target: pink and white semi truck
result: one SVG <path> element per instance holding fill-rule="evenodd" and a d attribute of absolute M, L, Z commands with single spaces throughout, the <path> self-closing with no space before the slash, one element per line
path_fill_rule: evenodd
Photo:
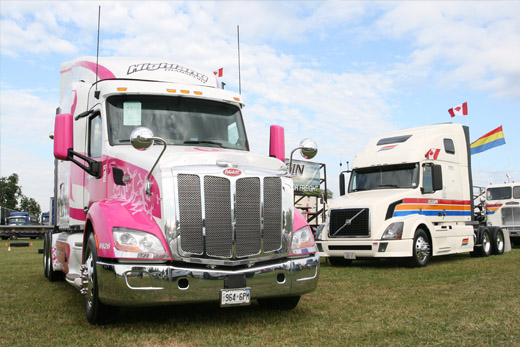
<path fill-rule="evenodd" d="M 301 295 L 313 291 L 318 282 L 319 262 L 312 232 L 302 216 L 294 210 L 293 184 L 285 163 L 283 127 L 271 126 L 270 157 L 250 153 L 242 116 L 243 101 L 240 95 L 219 88 L 214 74 L 158 59 L 82 57 L 61 65 L 60 105 L 56 115 L 54 136 L 56 216 L 55 229 L 46 234 L 44 252 L 44 274 L 51 281 L 63 278 L 84 294 L 87 319 L 92 325 L 109 321 L 118 306 L 143 306 L 214 301 L 223 306 L 248 305 L 255 300 L 264 305 L 287 309 L 295 308 Z M 299 144 L 303 157 L 312 158 L 317 152 L 316 144 L 308 139 Z"/>

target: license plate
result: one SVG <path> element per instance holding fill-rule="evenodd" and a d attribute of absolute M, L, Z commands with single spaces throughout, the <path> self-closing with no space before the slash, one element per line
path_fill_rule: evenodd
<path fill-rule="evenodd" d="M 250 293 L 250 288 L 241 288 L 239 289 L 221 289 L 221 306 L 232 306 L 245 305 L 249 305 L 251 296 Z"/>
<path fill-rule="evenodd" d="M 344 258 L 347 259 L 355 260 L 356 258 L 356 254 L 352 252 L 345 252 L 344 254 Z"/>

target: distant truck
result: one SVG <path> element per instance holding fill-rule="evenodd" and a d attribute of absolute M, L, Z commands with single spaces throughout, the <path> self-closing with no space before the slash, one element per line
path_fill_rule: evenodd
<path fill-rule="evenodd" d="M 62 277 L 84 294 L 87 320 L 94 325 L 108 321 L 117 306 L 142 306 L 217 301 L 222 307 L 249 305 L 256 299 L 259 304 L 284 309 L 296 308 L 301 296 L 314 290 L 318 282 L 319 263 L 312 231 L 301 214 L 294 209 L 293 182 L 286 167 L 283 128 L 271 126 L 270 157 L 250 153 L 242 115 L 242 96 L 219 88 L 214 74 L 163 60 L 140 58 L 105 58 L 83 57 L 61 64 L 60 104 L 55 121 L 54 152 L 57 164 L 55 184 L 56 231 L 47 233 L 44 250 L 44 274 L 51 282 Z M 310 160 L 317 152 L 316 144 L 308 140 L 300 144 L 302 155 Z"/>
<path fill-rule="evenodd" d="M 469 133 L 468 127 L 457 124 L 440 124 L 402 130 L 373 140 L 355 157 L 348 187 L 348 194 L 345 194 L 344 173 L 340 179 L 340 197 L 329 201 L 328 222 L 320 226 L 319 232 L 316 236 L 319 255 L 327 257 L 332 264 L 350 264 L 354 259 L 369 258 L 406 258 L 409 264 L 415 267 L 426 266 L 432 256 L 469 252 L 473 255 L 484 256 L 502 253 L 511 249 L 508 231 L 498 226 L 479 225 L 473 213 L 474 209 Z"/>
<path fill-rule="evenodd" d="M 486 188 L 485 200 L 487 225 L 489 226 L 500 227 L 508 230 L 513 244 L 520 246 L 520 183 L 506 183 L 504 184 L 491 185 Z"/>
<path fill-rule="evenodd" d="M 11 212 L 7 220 L 7 226 L 15 227 L 20 225 L 20 230 L 14 233 L 12 228 L 1 227 L 0 232 L 0 237 L 3 239 L 11 239 L 15 240 L 19 237 L 29 237 L 33 239 L 40 237 L 41 233 L 35 230 L 31 230 L 30 226 L 38 224 L 38 219 L 36 216 L 32 215 L 27 212 Z"/>

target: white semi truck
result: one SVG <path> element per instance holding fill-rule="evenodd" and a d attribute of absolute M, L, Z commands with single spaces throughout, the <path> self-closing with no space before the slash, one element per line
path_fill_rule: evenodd
<path fill-rule="evenodd" d="M 343 173 L 340 178 L 340 197 L 329 201 L 328 222 L 321 225 L 316 236 L 319 255 L 328 257 L 332 264 L 348 264 L 358 258 L 407 258 L 412 266 L 426 266 L 432 256 L 469 252 L 473 255 L 487 256 L 492 253 L 499 254 L 511 249 L 507 230 L 499 227 L 480 225 L 474 218 L 474 211 L 469 134 L 468 127 L 457 124 L 440 124 L 401 130 L 391 134 L 373 139 L 355 158 L 346 195 Z"/>
<path fill-rule="evenodd" d="M 516 245 L 520 246 L 520 183 L 508 183 L 491 185 L 486 188 L 485 197 L 485 208 L 486 222 L 488 226 L 498 226 L 508 230 L 512 243 Z"/>
<path fill-rule="evenodd" d="M 108 322 L 118 306 L 143 306 L 214 301 L 224 306 L 248 305 L 257 299 L 260 304 L 285 309 L 295 308 L 301 295 L 315 290 L 318 281 L 319 261 L 312 232 L 300 213 L 294 211 L 293 183 L 286 167 L 283 128 L 271 126 L 270 157 L 250 153 L 242 116 L 243 101 L 240 95 L 221 89 L 213 73 L 189 68 L 164 60 L 140 58 L 107 58 L 83 57 L 61 64 L 60 105 L 56 115 L 54 132 L 56 225 L 54 230 L 46 233 L 43 263 L 45 276 L 51 281 L 63 278 L 84 294 L 87 320 L 94 324 Z M 300 144 L 302 155 L 311 159 L 317 152 L 316 145 L 308 139 Z"/>

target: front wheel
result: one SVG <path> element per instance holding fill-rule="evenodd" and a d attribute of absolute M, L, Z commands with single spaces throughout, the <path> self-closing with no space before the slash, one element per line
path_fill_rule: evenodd
<path fill-rule="evenodd" d="M 431 257 L 431 245 L 428 236 L 425 231 L 419 228 L 416 231 L 414 236 L 412 252 L 412 256 L 408 264 L 413 267 L 423 267 L 427 265 Z"/>
<path fill-rule="evenodd" d="M 294 309 L 298 304 L 301 296 L 292 296 L 294 297 L 271 298 L 262 299 L 258 299 L 258 303 L 262 306 L 271 309 L 283 310 L 285 311 Z"/>
<path fill-rule="evenodd" d="M 102 303 L 99 298 L 99 286 L 97 278 L 97 273 L 96 266 L 98 259 L 94 235 L 92 232 L 89 237 L 86 249 L 84 253 L 84 260 L 83 262 L 85 267 L 87 284 L 85 296 L 85 303 L 87 320 L 92 324 L 97 325 L 103 324 L 109 322 L 113 317 L 116 311 L 116 307 L 109 306 Z"/>
<path fill-rule="evenodd" d="M 59 271 L 54 271 L 52 263 L 52 231 L 48 231 L 45 233 L 44 246 L 44 254 L 43 258 L 44 274 L 48 279 L 51 282 L 57 281 L 63 279 L 63 272 Z"/>

